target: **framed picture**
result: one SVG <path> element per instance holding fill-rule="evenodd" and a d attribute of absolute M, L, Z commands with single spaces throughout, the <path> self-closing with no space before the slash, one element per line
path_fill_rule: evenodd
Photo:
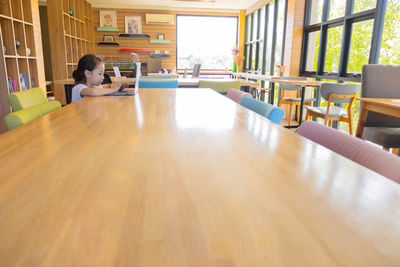
<path fill-rule="evenodd" d="M 99 10 L 100 23 L 100 27 L 106 27 L 113 28 L 117 28 L 116 10 Z"/>
<path fill-rule="evenodd" d="M 114 36 L 112 35 L 104 35 L 103 37 L 103 41 L 106 42 L 114 42 Z"/>
<path fill-rule="evenodd" d="M 169 54 L 169 50 L 164 50 L 164 54 Z"/>
<path fill-rule="evenodd" d="M 129 33 L 140 34 L 142 33 L 141 16 L 125 16 L 125 33 Z"/>
<path fill-rule="evenodd" d="M 155 50 L 154 54 L 155 53 L 156 54 L 160 54 L 160 50 Z"/>
<path fill-rule="evenodd" d="M 165 40 L 165 34 L 158 34 L 158 39 L 161 40 Z"/>

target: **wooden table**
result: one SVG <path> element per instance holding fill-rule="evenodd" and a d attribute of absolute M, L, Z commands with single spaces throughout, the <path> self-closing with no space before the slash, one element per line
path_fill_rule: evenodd
<path fill-rule="evenodd" d="M 398 266 L 400 262 L 400 185 L 291 132 L 244 108 L 212 90 L 192 89 L 139 90 L 139 95 L 128 97 L 87 97 L 0 136 L 0 266 L 280 266 Z"/>
<path fill-rule="evenodd" d="M 72 88 L 74 84 L 74 80 L 70 78 L 67 79 L 57 80 L 53 83 L 57 84 L 64 85 L 67 102 L 68 105 L 71 101 L 72 92 Z M 188 78 L 180 78 L 179 77 L 178 82 L 179 87 L 198 87 L 199 81 L 200 80 L 208 80 L 215 81 L 215 79 L 206 78 L 198 78 L 194 79 Z M 135 78 L 117 77 L 110 77 L 113 83 L 114 82 L 119 82 L 123 83 L 134 84 L 136 79 Z M 241 86 L 246 87 L 258 87 L 258 83 L 256 82 L 241 80 Z M 218 81 L 232 81 L 237 79 L 218 79 Z M 143 80 L 158 80 L 160 79 L 154 78 L 143 78 Z"/>
<path fill-rule="evenodd" d="M 296 128 L 300 126 L 302 122 L 304 105 L 305 92 L 305 88 L 308 87 L 313 87 L 314 89 L 319 87 L 326 82 L 321 81 L 307 80 L 289 80 L 281 79 L 277 78 L 279 79 L 273 79 L 274 82 L 279 84 L 283 84 L 295 86 L 299 86 L 301 87 L 300 96 L 301 100 L 300 105 L 299 124 L 298 125 L 290 126 L 285 126 L 288 128 Z M 315 96 L 315 91 L 314 94 Z M 319 93 L 318 96 L 319 98 Z"/>
<path fill-rule="evenodd" d="M 359 120 L 357 127 L 356 134 L 357 137 L 362 138 L 362 136 L 367 117 L 369 111 L 373 111 L 379 113 L 396 117 L 400 117 L 400 99 L 382 98 L 357 98 L 361 103 L 360 111 Z"/>

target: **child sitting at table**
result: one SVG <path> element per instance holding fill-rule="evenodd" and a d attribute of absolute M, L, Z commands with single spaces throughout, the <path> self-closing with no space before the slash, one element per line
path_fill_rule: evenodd
<path fill-rule="evenodd" d="M 120 83 L 103 85 L 104 87 L 101 85 L 104 79 L 104 75 L 103 77 L 105 66 L 101 59 L 92 54 L 87 54 L 79 60 L 77 69 L 72 74 L 75 81 L 75 85 L 72 90 L 72 102 L 78 101 L 85 96 L 100 96 L 105 95 L 119 90 L 123 87 Z"/>

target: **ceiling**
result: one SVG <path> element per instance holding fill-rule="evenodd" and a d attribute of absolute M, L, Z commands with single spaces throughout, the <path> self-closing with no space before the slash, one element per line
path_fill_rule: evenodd
<path fill-rule="evenodd" d="M 198 0 L 197 1 L 167 0 L 100 0 L 88 0 L 94 7 L 103 8 L 120 8 L 143 9 L 151 9 L 176 10 L 174 11 L 184 10 L 197 11 L 195 10 L 204 11 L 232 11 L 236 12 L 242 9 L 247 9 L 259 0 L 215 0 L 215 2 L 202 2 Z"/>

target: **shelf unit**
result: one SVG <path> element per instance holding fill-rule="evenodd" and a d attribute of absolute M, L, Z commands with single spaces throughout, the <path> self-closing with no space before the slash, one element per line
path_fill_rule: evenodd
<path fill-rule="evenodd" d="M 154 39 L 149 41 L 151 42 L 149 43 L 156 44 L 169 44 L 172 42 L 168 40 L 164 40 Z"/>
<path fill-rule="evenodd" d="M 97 31 L 104 32 L 118 32 L 118 28 L 113 28 L 103 27 L 99 27 L 98 26 Z"/>
<path fill-rule="evenodd" d="M 97 45 L 104 46 L 119 46 L 119 43 L 115 42 L 98 42 Z"/>
<path fill-rule="evenodd" d="M 0 133 L 6 132 L 6 128 L 3 121 L 4 116 L 12 111 L 7 100 L 7 96 L 9 92 L 8 80 L 9 76 L 15 83 L 15 91 L 20 91 L 22 90 L 19 78 L 20 73 L 25 73 L 27 80 L 28 88 L 39 86 L 38 59 L 36 55 L 35 31 L 33 23 L 34 19 L 32 9 L 32 2 L 29 0 L 2 0 L 0 7 L 0 86 Z"/>
<path fill-rule="evenodd" d="M 119 37 L 123 37 L 138 38 L 150 38 L 150 35 L 146 34 L 138 34 L 126 33 L 123 33 L 119 34 Z"/>
<path fill-rule="evenodd" d="M 150 53 L 151 51 L 150 49 L 144 48 L 120 48 L 119 51 L 122 52 L 133 52 L 146 53 Z"/>
<path fill-rule="evenodd" d="M 151 57 L 154 58 L 159 58 L 168 57 L 172 57 L 168 54 L 152 54 Z"/>
<path fill-rule="evenodd" d="M 94 31 L 92 13 L 92 5 L 85 0 L 53 0 L 47 2 L 47 9 L 49 21 L 49 35 L 51 47 L 57 47 L 57 49 L 52 49 L 51 54 L 54 80 L 72 78 L 72 74 L 75 69 L 79 60 L 83 55 L 94 52 L 94 43 L 93 39 Z M 54 91 L 55 98 L 63 104 L 66 104 L 65 93 L 63 86 L 55 86 Z M 73 15 L 70 15 L 70 9 L 73 9 Z"/>

